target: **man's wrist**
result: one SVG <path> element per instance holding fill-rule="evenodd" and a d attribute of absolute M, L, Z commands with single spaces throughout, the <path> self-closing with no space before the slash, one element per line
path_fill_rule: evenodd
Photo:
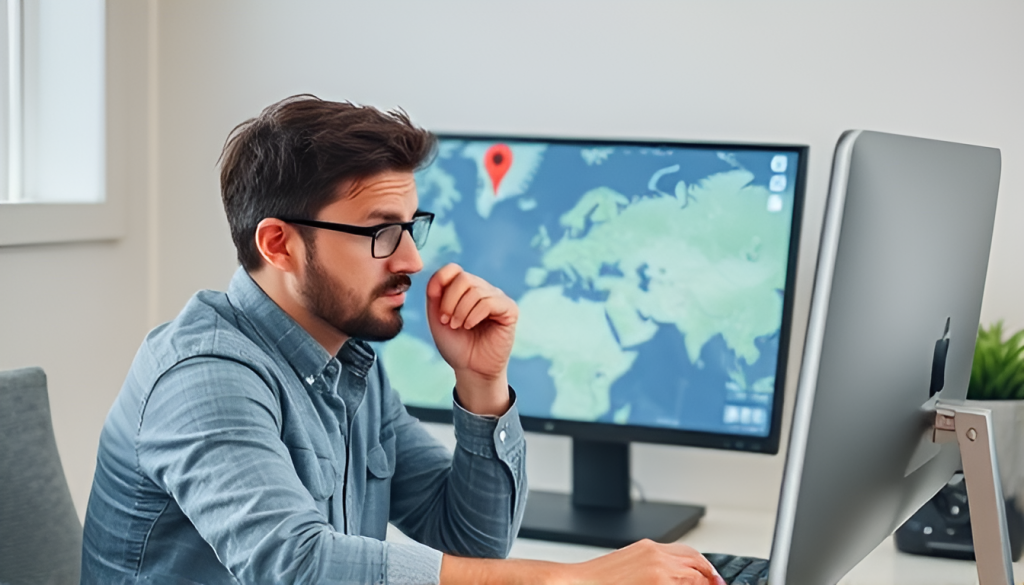
<path fill-rule="evenodd" d="M 467 371 L 462 372 L 456 371 L 456 392 L 459 403 L 463 408 L 471 413 L 478 415 L 499 417 L 505 414 L 511 406 L 511 397 L 506 372 L 494 377 L 486 377 L 476 373 Z"/>
<path fill-rule="evenodd" d="M 572 581 L 567 570 L 568 565 L 544 561 L 464 558 L 445 554 L 442 561 L 440 585 L 569 585 Z"/>

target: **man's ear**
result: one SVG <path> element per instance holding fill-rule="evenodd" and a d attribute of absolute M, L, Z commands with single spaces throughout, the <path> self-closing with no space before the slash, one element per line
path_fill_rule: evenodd
<path fill-rule="evenodd" d="M 265 218 L 256 226 L 255 241 L 258 250 L 264 261 L 269 265 L 283 272 L 294 273 L 300 270 L 305 254 L 305 244 L 297 228 L 276 218 Z"/>

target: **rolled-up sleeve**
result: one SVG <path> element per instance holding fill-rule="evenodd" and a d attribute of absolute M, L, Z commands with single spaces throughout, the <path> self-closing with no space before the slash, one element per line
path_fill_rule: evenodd
<path fill-rule="evenodd" d="M 187 360 L 168 371 L 154 388 L 145 404 L 135 446 L 141 470 L 158 488 L 170 494 L 220 560 L 241 583 L 437 584 L 442 553 L 417 543 L 391 544 L 372 538 L 342 534 L 333 530 L 298 476 L 287 447 L 281 440 L 281 407 L 268 383 L 249 367 L 229 360 L 201 357 Z"/>
<path fill-rule="evenodd" d="M 512 407 L 501 417 L 474 415 L 454 401 L 453 418 L 457 443 L 454 454 L 438 443 L 416 419 L 409 414 L 384 380 L 384 406 L 394 422 L 397 440 L 397 465 L 392 486 L 391 521 L 407 535 L 438 550 L 462 556 L 501 558 L 507 557 L 520 526 L 527 492 L 525 468 L 525 439 L 515 402 L 515 395 L 511 388 Z"/>

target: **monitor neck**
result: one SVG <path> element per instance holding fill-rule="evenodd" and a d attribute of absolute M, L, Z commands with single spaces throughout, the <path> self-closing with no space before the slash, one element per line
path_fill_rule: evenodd
<path fill-rule="evenodd" d="M 574 506 L 622 510 L 631 508 L 630 487 L 630 443 L 599 441 L 573 438 L 573 477 L 572 502 Z"/>

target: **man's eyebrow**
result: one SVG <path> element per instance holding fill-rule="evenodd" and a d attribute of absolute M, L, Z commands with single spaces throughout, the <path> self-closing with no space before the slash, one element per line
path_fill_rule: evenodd
<path fill-rule="evenodd" d="M 386 210 L 374 210 L 367 216 L 367 220 L 380 220 L 384 222 L 403 222 L 404 220 L 402 216 L 394 211 Z"/>

